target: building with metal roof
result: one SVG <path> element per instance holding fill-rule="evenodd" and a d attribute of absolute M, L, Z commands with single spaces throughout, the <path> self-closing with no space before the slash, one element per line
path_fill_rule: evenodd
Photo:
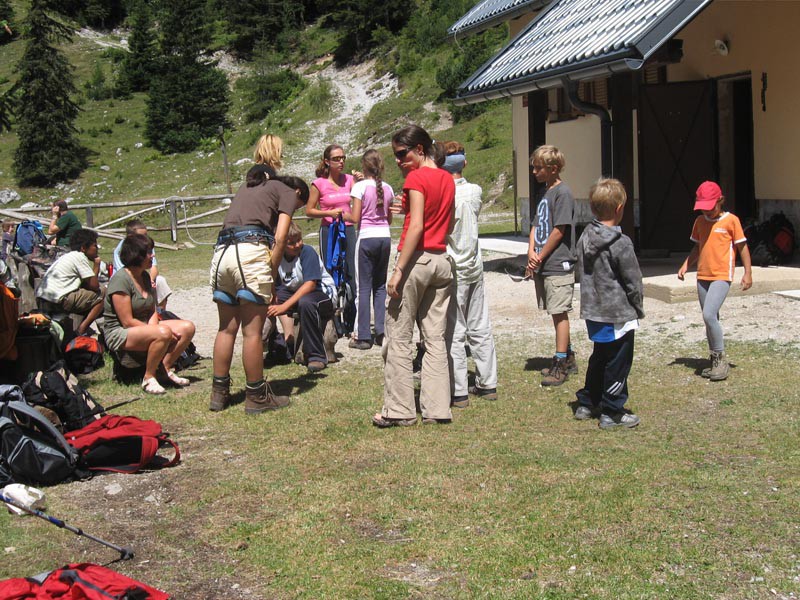
<path fill-rule="evenodd" d="M 505 21 L 527 14 L 547 4 L 551 0 L 481 0 L 472 9 L 449 28 L 448 34 L 454 36 L 469 35 L 485 30 Z"/>
<path fill-rule="evenodd" d="M 693 215 L 693 197 L 696 186 L 705 179 L 718 180 L 726 195 L 728 208 L 743 219 L 763 219 L 780 209 L 800 228 L 800 147 L 796 143 L 800 114 L 794 107 L 800 94 L 800 64 L 787 53 L 785 44 L 800 21 L 800 2 L 769 0 L 554 0 L 548 3 L 528 3 L 526 15 L 514 1 L 488 3 L 483 0 L 450 29 L 461 35 L 502 18 L 509 19 L 511 41 L 460 86 L 455 102 L 468 103 L 506 97 L 511 98 L 516 198 L 533 215 L 538 188 L 529 172 L 528 157 L 538 144 L 555 143 L 567 156 L 566 179 L 579 199 L 586 199 L 592 182 L 604 174 L 621 179 L 630 197 L 622 227 L 638 238 L 641 249 L 653 251 L 686 251 Z M 584 202 L 582 216 L 590 215 Z"/>

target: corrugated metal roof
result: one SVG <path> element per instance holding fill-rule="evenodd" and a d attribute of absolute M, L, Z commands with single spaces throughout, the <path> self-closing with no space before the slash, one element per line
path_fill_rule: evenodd
<path fill-rule="evenodd" d="M 475 102 L 559 86 L 564 77 L 574 80 L 595 78 L 618 71 L 637 69 L 662 45 L 678 32 L 713 0 L 555 0 L 545 9 L 511 42 L 477 71 L 459 89 L 456 101 L 462 103 Z"/>
<path fill-rule="evenodd" d="M 552 0 L 481 0 L 472 9 L 449 28 L 448 35 L 459 35 L 479 32 L 500 23 L 539 9 Z"/>

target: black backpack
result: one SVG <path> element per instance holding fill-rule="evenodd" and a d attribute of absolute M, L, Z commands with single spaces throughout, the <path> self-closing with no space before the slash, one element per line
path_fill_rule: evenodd
<path fill-rule="evenodd" d="M 92 397 L 90 393 L 81 387 L 77 379 L 65 365 L 64 360 L 59 360 L 48 369 L 32 373 L 22 387 L 22 392 L 29 403 L 53 411 L 58 418 L 64 431 L 69 431 L 79 429 L 100 418 L 104 411 L 103 407 Z"/>
<path fill-rule="evenodd" d="M 24 397 L 20 388 L 16 386 L 2 385 L 0 389 L 0 487 L 10 483 L 18 483 L 34 485 L 53 485 L 74 477 L 85 476 L 85 472 L 78 471 L 79 454 L 49 420 L 42 415 L 38 410 L 24 402 Z"/>

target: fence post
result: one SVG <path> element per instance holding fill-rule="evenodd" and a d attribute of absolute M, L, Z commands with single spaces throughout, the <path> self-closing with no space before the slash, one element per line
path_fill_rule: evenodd
<path fill-rule="evenodd" d="M 86 219 L 86 226 L 90 228 L 94 228 L 93 214 L 92 207 L 88 207 L 85 209 Z"/>
<path fill-rule="evenodd" d="M 227 189 L 229 194 L 232 193 L 231 181 L 230 172 L 227 153 L 227 149 L 225 140 L 224 135 L 224 130 L 223 126 L 219 126 L 218 132 L 221 145 L 221 150 L 223 157 L 223 162 L 225 178 Z"/>
<path fill-rule="evenodd" d="M 170 221 L 171 239 L 173 243 L 177 243 L 177 209 L 175 200 L 169 200 L 170 210 Z"/>

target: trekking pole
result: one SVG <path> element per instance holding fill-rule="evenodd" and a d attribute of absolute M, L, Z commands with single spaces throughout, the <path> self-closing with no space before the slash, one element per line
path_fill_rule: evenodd
<path fill-rule="evenodd" d="M 132 403 L 141 399 L 140 397 L 136 397 L 129 400 L 125 400 L 118 403 L 102 409 L 97 409 L 88 414 L 91 416 L 96 416 L 94 415 L 109 413 L 107 412 L 125 405 Z"/>
<path fill-rule="evenodd" d="M 36 509 L 31 508 L 7 496 L 0 492 L 0 501 L 53 524 L 60 528 L 65 529 L 79 536 L 82 536 L 117 551 L 120 555 L 120 560 L 128 560 L 133 558 L 134 554 L 132 549 L 119 546 L 101 539 L 85 532 L 79 528 L 68 525 L 64 521 L 48 515 Z"/>

